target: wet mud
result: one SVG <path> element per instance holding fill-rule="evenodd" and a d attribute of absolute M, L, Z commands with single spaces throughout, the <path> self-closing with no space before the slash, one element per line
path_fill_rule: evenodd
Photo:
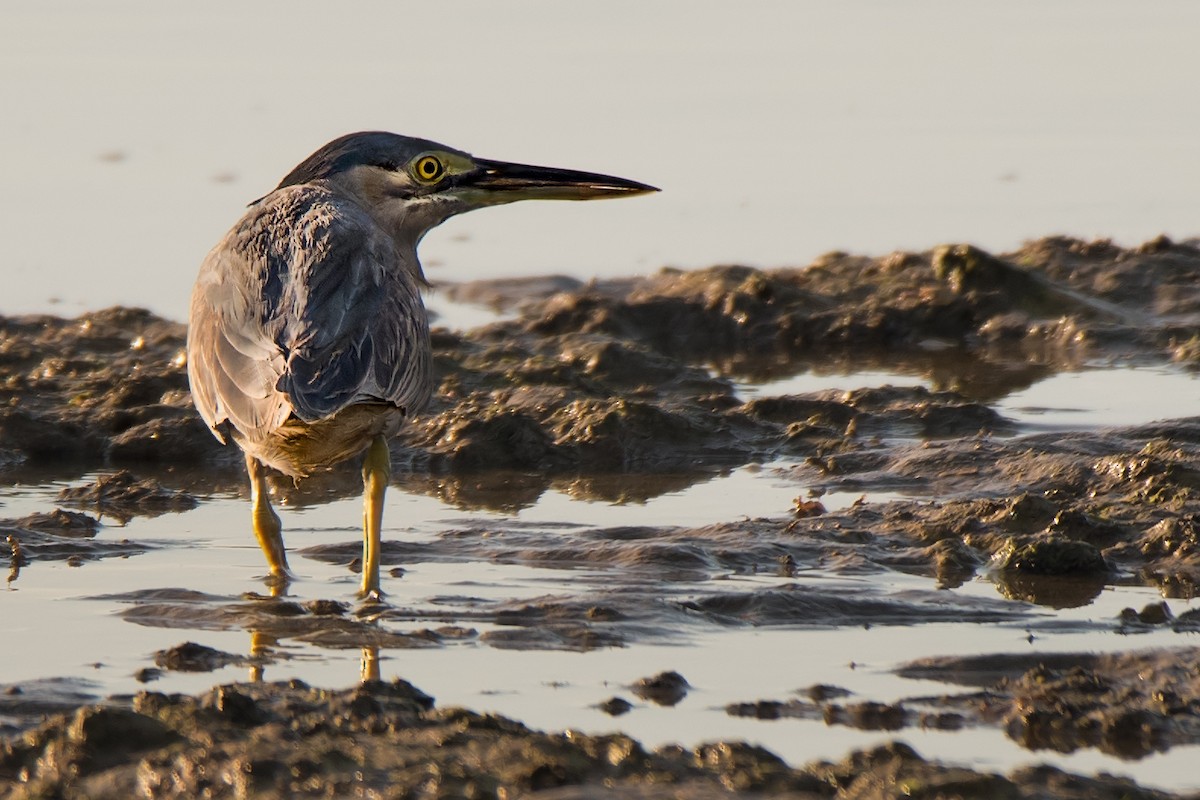
<path fill-rule="evenodd" d="M 967 623 L 1040 632 L 1066 625 L 1053 612 L 1088 605 L 1108 586 L 1154 586 L 1167 601 L 1069 626 L 1131 634 L 1129 653 L 1095 657 L 998 654 L 906 664 L 898 674 L 971 687 L 969 692 L 882 702 L 824 685 L 782 699 L 747 696 L 727 713 L 787 723 L 790 717 L 873 731 L 991 727 L 1033 752 L 1093 749 L 1128 760 L 1200 741 L 1200 688 L 1189 638 L 1200 618 L 1170 605 L 1195 596 L 1200 576 L 1200 418 L 1090 431 L 1029 435 L 991 405 L 1050 374 L 1091 366 L 1200 365 L 1200 248 L 1162 238 L 1130 248 L 1052 237 L 999 257 L 964 244 L 873 258 L 834 253 L 801 270 L 729 266 L 586 284 L 559 277 L 441 286 L 454 299 L 491 305 L 506 317 L 473 331 L 435 330 L 435 402 L 403 431 L 392 453 L 395 486 L 469 510 L 519 511 L 550 491 L 610 502 L 642 502 L 753 464 L 796 486 L 796 503 L 780 508 L 731 508 L 727 521 L 707 526 L 603 526 L 465 521 L 417 541 L 392 538 L 383 545 L 385 571 L 416 562 L 483 562 L 573 570 L 583 576 L 571 592 L 497 600 L 450 592 L 423 603 L 350 604 L 338 596 L 303 604 L 270 593 L 221 596 L 170 588 L 105 594 L 132 624 L 179 629 L 181 645 L 148 658 L 144 677 L 237 664 L 262 672 L 293 640 L 331 649 L 445 647 L 467 640 L 483 647 L 582 651 L 676 640 L 731 626 L 791 629 Z M 0 755 L 1 796 L 323 796 L 375 790 L 379 796 L 709 797 L 732 789 L 795 797 L 1166 797 L 1114 777 L 1083 778 L 1042 766 L 996 776 L 927 761 L 900 742 L 826 763 L 790 767 L 763 749 L 732 743 L 648 751 L 632 739 L 535 732 L 509 720 L 438 707 L 412 686 L 369 681 L 355 690 L 327 691 L 278 684 L 226 686 L 196 697 L 144 693 L 93 706 L 84 686 L 56 699 L 46 687 L 18 687 L 0 700 L 7 741 Z M 76 319 L 0 317 L 0 485 L 52 480 L 71 484 L 43 514 L 0 521 L 13 582 L 44 561 L 136 556 L 160 544 L 99 535 L 106 521 L 183 511 L 219 493 L 244 492 L 240 455 L 216 443 L 189 405 L 181 326 L 135 309 L 111 309 Z M 855 372 L 880 368 L 924 377 L 930 388 L 885 387 L 745 398 L 738 388 L 812 370 Z M 616 721 L 639 701 L 670 707 L 688 694 L 686 678 L 670 671 L 595 698 Z M 361 492 L 354 465 L 300 484 L 278 479 L 274 492 L 294 506 Z M 247 654 L 209 652 L 186 640 L 191 630 L 245 630 L 253 644 Z M 298 548 L 303 555 L 353 571 L 361 545 L 349 534 L 345 543 Z M 911 498 L 828 510 L 819 498 L 832 492 L 899 493 Z M 1179 649 L 1141 652 L 1134 635 L 1145 629 L 1178 633 Z M 981 577 L 996 587 L 991 597 L 953 591 Z M 923 579 L 899 589 L 864 578 L 898 574 Z M 18 704 L 25 688 L 42 703 Z"/>
<path fill-rule="evenodd" d="M 513 720 L 456 708 L 442 709 L 417 688 L 400 680 L 391 683 L 367 682 L 352 690 L 332 691 L 309 688 L 304 683 L 223 685 L 197 697 L 147 692 L 58 716 L 0 747 L 0 797 L 264 797 L 335 796 L 496 798 L 534 795 L 549 798 L 645 797 L 699 800 L 741 794 L 794 798 L 977 797 L 1154 798 L 1166 796 L 1111 777 L 1087 779 L 1048 768 L 1023 769 L 1005 776 L 931 764 L 906 745 L 896 744 L 850 754 L 844 761 L 792 768 L 762 748 L 735 742 L 712 742 L 689 749 L 673 746 L 650 750 L 621 734 L 598 736 L 533 731 Z"/>
<path fill-rule="evenodd" d="M 806 696 L 732 703 L 725 710 L 730 716 L 764 719 L 813 719 L 863 730 L 900 731 L 911 727 L 951 730 L 982 726 L 998 727 L 1009 738 L 1028 750 L 1067 753 L 1092 748 L 1124 760 L 1135 760 L 1179 745 L 1194 744 L 1200 734 L 1200 701 L 1195 664 L 1200 651 L 1188 649 L 1111 654 L 1051 653 L 1024 654 L 992 653 L 979 656 L 932 658 L 906 664 L 895 670 L 900 676 L 972 687 L 972 691 L 938 696 L 916 695 L 888 703 L 857 700 L 844 691 L 836 698 Z"/>
<path fill-rule="evenodd" d="M 1041 654 L 1036 658 L 997 654 L 964 658 L 930 659 L 905 665 L 897 671 L 907 677 L 931 679 L 979 688 L 970 694 L 914 699 L 913 704 L 927 708 L 952 710 L 966 724 L 996 724 L 1012 739 L 1030 750 L 1050 750 L 1067 753 L 1092 747 L 1125 759 L 1135 759 L 1182 744 L 1194 743 L 1200 732 L 1200 696 L 1196 666 L 1200 651 L 1189 649 L 1103 654 Z"/>

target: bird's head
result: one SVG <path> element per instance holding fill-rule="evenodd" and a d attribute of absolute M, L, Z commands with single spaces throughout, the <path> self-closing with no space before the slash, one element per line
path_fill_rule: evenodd
<path fill-rule="evenodd" d="M 431 141 L 383 132 L 364 132 L 345 135 L 325 145 L 302 162 L 285 177 L 276 189 L 325 180 L 354 195 L 364 206 L 401 241 L 414 246 L 426 232 L 452 216 L 474 209 L 532 199 L 581 200 L 626 196 L 658 191 L 655 187 L 616 177 L 579 171 L 485 160 Z"/>

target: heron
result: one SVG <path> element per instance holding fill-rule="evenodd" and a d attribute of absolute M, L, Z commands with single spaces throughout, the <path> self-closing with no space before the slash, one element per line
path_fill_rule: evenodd
<path fill-rule="evenodd" d="M 341 136 L 318 149 L 288 173 L 273 191 L 254 202 L 202 262 L 191 298 L 187 346 L 187 367 L 193 402 L 213 435 L 223 443 L 235 442 L 244 453 L 250 488 L 252 529 L 276 583 L 290 579 L 280 519 L 272 507 L 265 475 L 269 467 L 297 481 L 361 454 L 364 504 L 360 598 L 380 598 L 381 516 L 391 471 L 388 441 L 408 418 L 425 408 L 434 391 L 429 324 L 421 293 L 428 285 L 416 252 L 424 234 L 450 217 L 471 210 L 529 199 L 586 200 L 657 192 L 656 187 L 597 173 L 486 160 L 433 141 L 371 130 Z"/>

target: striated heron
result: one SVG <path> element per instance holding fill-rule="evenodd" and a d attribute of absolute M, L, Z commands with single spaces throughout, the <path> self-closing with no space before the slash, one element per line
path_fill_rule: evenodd
<path fill-rule="evenodd" d="M 286 581 L 288 569 L 279 518 L 270 504 L 263 465 L 299 479 L 364 452 L 364 534 L 361 597 L 379 596 L 380 536 L 384 494 L 391 470 L 387 441 L 408 417 L 424 408 L 433 391 L 429 326 L 420 291 L 427 284 L 416 252 L 423 235 L 449 217 L 478 208 L 529 199 L 582 200 L 656 192 L 655 187 L 606 175 L 485 160 L 433 142 L 379 131 L 345 135 L 320 148 L 291 171 L 270 194 L 256 201 L 203 262 L 192 294 L 187 349 L 189 379 L 195 406 L 218 440 L 236 442 L 244 452 L 250 480 L 253 530 L 275 578 Z"/>

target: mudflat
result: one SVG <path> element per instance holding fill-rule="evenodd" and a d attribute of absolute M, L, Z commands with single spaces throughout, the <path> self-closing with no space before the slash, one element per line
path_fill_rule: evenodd
<path fill-rule="evenodd" d="M 465 521 L 431 541 L 385 541 L 384 571 L 413 562 L 470 561 L 609 570 L 607 591 L 423 610 L 337 598 L 300 604 L 283 593 L 212 596 L 187 589 L 110 592 L 131 622 L 181 630 L 180 646 L 158 653 L 145 669 L 207 671 L 232 662 L 258 669 L 286 656 L 273 643 L 292 641 L 372 652 L 473 642 L 489 648 L 579 651 L 640 645 L 696 628 L 747 625 L 793 630 L 802 659 L 804 628 L 958 624 L 1054 626 L 1053 611 L 1087 606 L 1109 586 L 1154 586 L 1162 599 L 1089 625 L 1130 634 L 1128 651 L 1107 654 L 996 652 L 902 662 L 895 673 L 962 687 L 962 691 L 878 701 L 823 684 L 783 697 L 761 697 L 751 683 L 725 711 L 731 718 L 804 719 L 866 731 L 993 729 L 1032 752 L 1093 749 L 1125 761 L 1200 743 L 1200 684 L 1196 648 L 1141 649 L 1136 632 L 1200 630 L 1200 613 L 1182 609 L 1200 577 L 1200 417 L 1134 426 L 1029 434 L 995 408 L 996 400 L 1053 374 L 1097 365 L 1194 367 L 1200 360 L 1200 246 L 1160 238 L 1130 250 L 1101 241 L 1048 238 L 998 256 L 964 244 L 874 258 L 833 252 L 801 270 L 728 266 L 585 284 L 559 277 L 446 285 L 439 291 L 504 312 L 502 321 L 467 331 L 435 329 L 437 391 L 432 407 L 404 429 L 392 452 L 395 485 L 465 509 L 518 509 L 551 490 L 608 502 L 638 502 L 691 485 L 718 471 L 759 464 L 798 487 L 791 509 L 732 508 L 727 520 L 709 525 L 582 527 L 575 531 Z M 445 707 L 403 680 L 321 690 L 299 682 L 223 685 L 196 697 L 149 691 L 95 702 L 48 677 L 0 695 L 0 797 L 205 796 L 554 797 L 711 797 L 734 791 L 798 797 L 1168 797 L 1123 779 L 1028 766 L 1003 775 L 928 761 L 902 742 L 853 752 L 840 761 L 790 765 L 762 748 L 734 742 L 648 748 L 628 737 L 534 731 L 517 721 Z M 8 548 L 11 584 L 46 562 L 136 557 L 164 544 L 100 536 L 98 520 L 183 512 L 242 485 L 240 456 L 215 442 L 189 404 L 181 325 L 140 310 L 117 307 L 70 320 L 47 316 L 0 317 L 0 485 L 100 476 L 66 490 L 43 512 L 0 522 Z M 926 377 L 929 385 L 743 397 L 738 388 L 810 370 L 900 370 Z M 357 470 L 347 467 L 298 486 L 281 478 L 273 490 L 296 504 L 359 492 Z M 797 576 L 884 576 L 899 573 L 925 580 L 923 591 L 843 591 L 788 579 Z M 181 633 L 213 625 L 246 630 L 258 644 L 249 654 L 209 652 Z M 625 694 L 665 706 L 687 694 L 687 675 L 665 673 L 626 688 Z M 352 569 L 359 545 L 350 540 L 301 548 L 306 557 Z M 827 509 L 820 498 L 832 492 L 896 492 L 902 499 Z M 999 590 L 988 600 L 954 591 L 985 573 Z M 778 575 L 771 586 L 722 584 L 731 575 Z M 608 701 L 616 725 L 631 702 L 616 695 Z"/>

